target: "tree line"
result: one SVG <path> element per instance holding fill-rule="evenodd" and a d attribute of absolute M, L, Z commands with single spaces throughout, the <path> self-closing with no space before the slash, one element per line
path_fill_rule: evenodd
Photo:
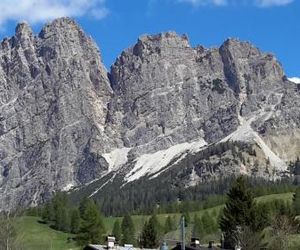
<path fill-rule="evenodd" d="M 260 187 L 256 185 L 257 180 L 250 179 L 245 177 L 239 177 L 231 186 L 227 194 L 220 196 L 213 196 L 205 203 L 201 203 L 200 210 L 225 203 L 225 206 L 220 213 L 218 209 L 211 210 L 211 212 L 205 211 L 201 213 L 197 213 L 191 218 L 190 213 L 197 210 L 197 205 L 189 201 L 176 202 L 172 210 L 177 213 L 181 213 L 185 218 L 186 226 L 191 228 L 193 236 L 202 239 L 208 235 L 215 234 L 222 231 L 224 235 L 223 244 L 228 247 L 232 247 L 236 243 L 242 244 L 246 240 L 252 239 L 252 242 L 262 242 L 261 236 L 264 229 L 269 227 L 274 228 L 279 227 L 274 232 L 279 232 L 280 225 L 275 225 L 275 221 L 279 221 L 284 220 L 284 224 L 292 225 L 296 215 L 300 215 L 300 189 L 283 182 L 276 186 L 268 185 Z M 103 222 L 104 217 L 101 212 L 101 204 L 91 199 L 84 199 L 76 206 L 71 203 L 66 193 L 56 193 L 53 198 L 42 207 L 30 209 L 28 214 L 41 216 L 42 220 L 54 229 L 74 234 L 73 239 L 77 241 L 79 245 L 84 245 L 90 243 L 104 243 L 107 231 Z M 166 234 L 177 230 L 179 225 L 178 216 L 173 215 L 169 215 L 162 221 L 159 220 L 157 214 L 166 212 L 163 207 L 157 206 L 143 225 L 141 232 L 138 232 L 130 213 L 128 213 L 122 218 L 117 218 L 114 223 L 112 233 L 116 238 L 118 244 L 130 244 L 147 248 L 151 248 L 158 245 Z M 281 193 L 292 191 L 291 187 L 296 192 L 292 203 L 277 199 L 264 202 L 255 202 L 254 197 L 262 194 L 264 195 L 274 191 Z M 297 230 L 293 227 L 293 231 Z"/>
<path fill-rule="evenodd" d="M 78 245 L 84 245 L 95 242 L 103 243 L 106 231 L 103 220 L 103 217 L 100 211 L 100 206 L 94 200 L 86 198 L 81 201 L 78 207 L 72 205 L 69 201 L 68 195 L 63 192 L 57 192 L 50 201 L 45 204 L 43 208 L 41 208 L 39 212 L 41 216 L 43 222 L 48 224 L 51 227 L 57 230 L 69 233 L 74 234 L 73 240 L 77 241 Z"/>
<path fill-rule="evenodd" d="M 68 195 L 63 192 L 59 192 L 54 195 L 52 199 L 41 208 L 29 209 L 28 214 L 41 216 L 43 222 L 48 224 L 51 227 L 57 230 L 73 234 L 74 235 L 73 239 L 81 246 L 93 243 L 103 244 L 107 235 L 107 231 L 104 224 L 100 205 L 92 199 L 88 198 L 83 199 L 78 206 L 75 206 L 70 203 Z M 118 244 L 130 244 L 137 245 L 135 227 L 131 216 L 127 213 L 120 222 L 117 218 L 113 228 L 112 233 L 116 237 Z"/>

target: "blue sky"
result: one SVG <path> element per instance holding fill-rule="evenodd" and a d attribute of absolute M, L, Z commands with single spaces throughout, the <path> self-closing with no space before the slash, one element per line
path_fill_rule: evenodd
<path fill-rule="evenodd" d="M 101 50 L 102 58 L 108 69 L 122 50 L 134 44 L 139 36 L 146 33 L 151 34 L 166 31 L 173 30 L 181 34 L 186 32 L 192 45 L 202 44 L 208 47 L 221 45 L 224 40 L 229 37 L 236 37 L 242 40 L 248 40 L 263 50 L 274 53 L 282 63 L 286 73 L 289 77 L 300 76 L 300 0 L 24 0 L 20 1 L 12 0 L 0 0 L 0 13 L 6 13 L 0 16 L 1 37 L 13 35 L 15 26 L 18 21 L 26 20 L 32 25 L 35 32 L 39 31 L 43 23 L 59 16 L 70 16 L 75 18 L 80 24 L 96 41 Z"/>

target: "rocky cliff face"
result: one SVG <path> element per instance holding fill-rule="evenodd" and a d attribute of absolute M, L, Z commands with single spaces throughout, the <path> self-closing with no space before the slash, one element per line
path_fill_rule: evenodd
<path fill-rule="evenodd" d="M 80 28 L 71 19 L 58 19 L 43 28 L 38 36 L 34 36 L 29 26 L 23 23 L 17 26 L 15 36 L 2 40 L 0 52 L 0 150 L 0 199 L 2 208 L 10 207 L 16 204 L 27 204 L 34 203 L 48 197 L 53 190 L 63 189 L 69 186 L 91 181 L 109 167 L 99 152 L 99 148 L 104 150 L 108 140 L 104 134 L 105 120 L 107 107 L 112 91 L 97 48 L 92 40 L 86 36 Z"/>
<path fill-rule="evenodd" d="M 217 141 L 236 129 L 238 125 L 237 109 L 238 103 L 234 91 L 228 88 L 223 69 L 222 57 L 218 50 L 206 50 L 202 48 L 191 48 L 186 37 L 181 37 L 174 33 L 166 33 L 154 36 L 145 36 L 140 38 L 137 44 L 123 53 L 112 67 L 110 78 L 116 97 L 112 99 L 110 108 L 109 119 L 114 131 L 122 131 L 121 138 L 125 147 L 138 147 L 140 152 L 156 151 L 160 149 L 169 147 L 175 144 L 191 141 L 197 138 L 203 138 L 208 142 Z"/>
<path fill-rule="evenodd" d="M 46 199 L 56 190 L 66 190 L 74 186 L 86 184 L 109 174 L 122 175 L 125 183 L 150 174 L 154 177 L 190 155 L 201 151 L 208 145 L 222 141 L 243 141 L 256 146 L 262 158 L 269 159 L 271 166 L 278 175 L 286 168 L 285 161 L 292 159 L 299 154 L 300 136 L 299 90 L 296 85 L 286 80 L 281 66 L 273 55 L 264 53 L 247 42 L 229 39 L 219 48 L 191 47 L 186 36 L 180 36 L 172 32 L 140 37 L 135 45 L 122 53 L 111 68 L 111 72 L 106 72 L 95 44 L 72 19 L 62 18 L 54 21 L 45 26 L 38 36 L 34 36 L 28 25 L 23 23 L 17 26 L 15 36 L 3 40 L 0 48 L 0 207 L 4 209 L 17 205 L 33 205 Z M 252 159 L 245 169 L 255 167 Z M 226 174 L 226 167 L 223 163 L 221 174 Z M 293 150 L 286 150 L 285 146 L 290 144 Z M 201 182 L 201 171 L 197 171 L 198 178 Z M 240 162 L 234 167 L 240 171 Z"/>

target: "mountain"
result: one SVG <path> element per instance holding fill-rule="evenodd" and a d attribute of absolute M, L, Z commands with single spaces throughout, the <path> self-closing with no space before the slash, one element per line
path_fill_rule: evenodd
<path fill-rule="evenodd" d="M 13 207 L 17 204 L 22 205 L 34 204 L 49 197 L 53 190 L 63 189 L 74 183 L 85 183 L 98 177 L 102 172 L 108 168 L 106 161 L 98 154 L 99 149 L 105 147 L 107 140 L 103 134 L 108 103 L 113 93 L 110 86 L 106 71 L 101 61 L 97 47 L 91 39 L 87 37 L 74 21 L 66 18 L 56 20 L 45 26 L 37 36 L 33 36 L 31 29 L 27 24 L 23 23 L 17 26 L 15 36 L 3 40 L 1 44 L 0 89 L 0 121 L 0 157 L 1 161 L 0 194 L 1 208 Z"/>
<path fill-rule="evenodd" d="M 243 173 L 273 179 L 287 175 L 287 162 L 296 158 L 300 152 L 300 89 L 298 85 L 288 80 L 275 56 L 269 53 L 264 53 L 249 43 L 233 39 L 226 40 L 220 48 L 191 47 L 185 35 L 180 36 L 173 32 L 141 36 L 135 45 L 122 52 L 108 73 L 103 65 L 97 46 L 71 18 L 60 18 L 44 26 L 41 32 L 35 36 L 27 24 L 22 23 L 17 26 L 15 36 L 2 40 L 0 51 L 0 208 L 5 209 L 17 206 L 35 205 L 48 199 L 55 191 L 76 188 L 89 196 L 103 195 L 105 188 L 113 188 L 116 192 L 130 186 L 135 190 L 141 178 L 145 184 L 163 177 L 173 180 L 166 186 L 170 188 L 182 181 L 186 187 L 221 177 Z"/>

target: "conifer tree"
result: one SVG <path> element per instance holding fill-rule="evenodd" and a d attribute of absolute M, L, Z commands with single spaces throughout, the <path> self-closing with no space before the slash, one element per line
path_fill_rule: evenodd
<path fill-rule="evenodd" d="M 251 192 L 247 189 L 245 181 L 243 177 L 239 177 L 235 182 L 229 191 L 227 195 L 228 199 L 223 210 L 222 216 L 220 220 L 220 228 L 224 234 L 224 238 L 225 248 L 231 249 L 234 248 L 237 243 L 238 233 L 241 227 L 246 226 L 253 227 L 252 222 L 254 221 L 253 214 L 254 201 Z"/>
<path fill-rule="evenodd" d="M 70 231 L 70 215 L 68 211 L 70 210 L 70 206 L 68 198 L 66 193 L 60 192 L 56 194 L 53 199 L 53 205 L 55 216 L 55 228 L 58 230 L 66 232 Z"/>
<path fill-rule="evenodd" d="M 143 248 L 156 248 L 159 244 L 158 226 L 156 216 L 155 218 L 155 215 L 149 219 L 149 221 L 144 224 L 140 239 L 141 241 L 140 243 Z"/>
<path fill-rule="evenodd" d="M 300 187 L 297 187 L 294 194 L 293 199 L 293 210 L 296 215 L 300 215 Z"/>
<path fill-rule="evenodd" d="M 51 222 L 55 220 L 55 215 L 53 205 L 51 201 L 47 202 L 43 209 L 42 213 L 42 217 L 43 221 L 47 223 Z"/>
<path fill-rule="evenodd" d="M 300 175 L 300 160 L 298 156 L 294 164 L 294 174 L 296 175 Z"/>
<path fill-rule="evenodd" d="M 116 242 L 120 242 L 121 241 L 122 233 L 119 220 L 117 219 L 114 223 L 112 233 L 115 237 L 116 238 Z"/>
<path fill-rule="evenodd" d="M 122 244 L 135 244 L 135 230 L 133 222 L 131 217 L 128 213 L 127 215 L 125 215 L 122 221 L 121 227 L 122 233 Z"/>
<path fill-rule="evenodd" d="M 70 230 L 70 218 L 69 213 L 67 208 L 61 205 L 59 206 L 58 206 L 55 213 L 56 213 L 55 222 L 55 228 L 58 230 L 65 232 L 69 232 Z"/>
<path fill-rule="evenodd" d="M 157 231 L 158 237 L 162 236 L 164 232 L 164 229 L 162 225 L 160 224 L 158 219 L 155 213 L 149 218 L 152 220 L 152 221 Z"/>
<path fill-rule="evenodd" d="M 173 222 L 170 216 L 168 216 L 165 222 L 164 231 L 164 233 L 167 233 L 172 231 L 174 227 Z"/>
<path fill-rule="evenodd" d="M 188 212 L 184 212 L 183 214 L 185 221 L 184 220 L 185 224 L 185 228 L 186 226 L 187 228 L 190 223 L 190 216 Z"/>
<path fill-rule="evenodd" d="M 80 228 L 80 219 L 81 221 L 79 210 L 78 208 L 74 208 L 71 213 L 71 217 L 70 228 L 71 233 L 77 234 L 79 232 Z"/>
<path fill-rule="evenodd" d="M 84 198 L 80 201 L 79 208 L 79 210 L 81 218 L 83 218 L 84 214 L 84 213 L 86 209 L 87 204 L 89 204 L 90 200 L 90 199 L 86 197 Z"/>
<path fill-rule="evenodd" d="M 101 215 L 99 210 L 97 206 L 94 201 L 89 199 L 86 204 L 84 210 L 82 210 L 83 214 L 82 215 L 82 219 L 83 219 L 81 228 L 77 238 L 79 244 L 82 245 L 86 245 L 90 243 L 97 244 L 104 242 L 103 241 L 103 235 L 105 232 L 105 230 Z"/>
<path fill-rule="evenodd" d="M 265 227 L 269 226 L 271 222 L 270 215 L 271 212 L 269 206 L 265 204 L 255 204 L 253 208 L 253 222 L 251 223 L 252 225 L 252 230 L 254 230 L 256 232 L 262 231 Z"/>

